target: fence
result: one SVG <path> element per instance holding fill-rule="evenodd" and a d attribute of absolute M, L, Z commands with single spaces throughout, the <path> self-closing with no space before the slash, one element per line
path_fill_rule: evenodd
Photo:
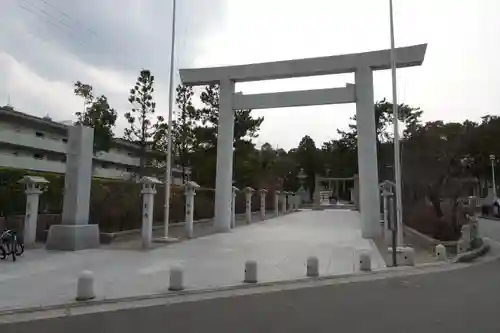
<path fill-rule="evenodd" d="M 141 225 L 141 212 L 142 202 L 140 185 L 133 181 L 93 179 L 91 186 L 91 192 L 89 212 L 90 223 L 99 224 L 101 232 L 112 232 L 135 229 L 139 229 Z M 22 185 L 17 183 L 26 173 L 21 170 L 10 171 L 6 173 L 0 173 L 0 228 L 5 227 L 21 229 L 23 225 L 26 201 L 26 196 Z M 38 232 L 44 233 L 53 224 L 61 223 L 61 216 L 63 203 L 64 179 L 62 175 L 53 175 L 41 174 L 50 181 L 45 192 L 40 197 L 38 228 Z M 215 190 L 201 187 L 196 192 L 194 214 L 194 220 L 213 218 L 214 214 Z M 171 190 L 169 222 L 173 223 L 185 220 L 185 203 L 184 188 L 174 185 Z M 165 185 L 158 185 L 154 208 L 154 222 L 161 223 L 164 219 Z M 243 214 L 245 210 L 245 194 L 241 191 L 237 193 L 235 206 L 236 214 Z M 253 195 L 251 208 L 252 212 L 260 211 L 260 195 L 257 190 Z M 268 211 L 274 209 L 274 192 L 270 192 L 266 197 L 266 207 Z M 44 235 L 38 235 L 39 240 Z"/>

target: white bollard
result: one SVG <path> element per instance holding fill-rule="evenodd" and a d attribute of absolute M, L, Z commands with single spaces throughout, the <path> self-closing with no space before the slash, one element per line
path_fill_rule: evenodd
<path fill-rule="evenodd" d="M 86 270 L 86 271 L 81 272 L 78 278 L 77 285 L 77 292 L 76 301 L 85 301 L 90 300 L 95 298 L 94 285 L 94 277 L 91 271 Z"/>
<path fill-rule="evenodd" d="M 361 271 L 371 271 L 371 256 L 369 252 L 361 252 L 359 258 L 359 267 Z"/>
<path fill-rule="evenodd" d="M 404 247 L 402 253 L 402 265 L 410 266 L 414 266 L 415 264 L 415 251 L 413 248 L 409 247 Z"/>
<path fill-rule="evenodd" d="M 249 283 L 257 283 L 257 265 L 256 261 L 251 260 L 245 262 L 245 271 L 244 282 Z"/>
<path fill-rule="evenodd" d="M 317 257 L 314 257 L 312 256 L 308 258 L 307 261 L 306 266 L 307 264 L 306 271 L 307 277 L 318 277 L 319 275 L 319 261 Z"/>
<path fill-rule="evenodd" d="M 183 271 L 181 267 L 176 266 L 171 268 L 170 273 L 170 281 L 169 290 L 172 291 L 180 291 L 184 289 L 183 278 Z"/>
<path fill-rule="evenodd" d="M 438 259 L 438 260 L 442 261 L 446 261 L 447 259 L 447 253 L 446 248 L 444 245 L 440 244 L 436 246 L 435 251 L 436 255 Z"/>

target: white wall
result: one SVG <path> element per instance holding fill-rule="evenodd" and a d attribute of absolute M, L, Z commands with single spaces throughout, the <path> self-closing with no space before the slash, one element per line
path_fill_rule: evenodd
<path fill-rule="evenodd" d="M 18 124 L 0 120 L 0 167 L 4 167 L 40 171 L 60 173 L 65 173 L 65 164 L 63 161 L 67 151 L 67 145 L 66 136 L 58 133 L 48 126 L 46 130 L 41 130 L 34 127 L 30 127 L 25 124 Z M 136 168 L 141 164 L 136 150 L 127 148 L 126 146 L 112 147 L 108 152 L 98 152 L 94 157 L 94 177 L 117 179 L 129 179 L 132 175 L 130 168 Z M 181 179 L 173 178 L 173 184 L 181 184 Z M 42 156 L 35 157 L 35 154 Z M 8 146 L 2 144 L 8 144 Z"/>
<path fill-rule="evenodd" d="M 66 154 L 66 144 L 64 136 L 36 129 L 18 126 L 13 124 L 0 122 L 0 143 L 4 143 L 31 148 Z M 120 148 L 111 148 L 109 152 L 98 152 L 95 157 L 96 159 L 108 162 L 134 166 L 139 166 L 139 158 L 135 152 L 125 147 Z M 43 135 L 43 137 L 37 135 L 37 133 Z"/>

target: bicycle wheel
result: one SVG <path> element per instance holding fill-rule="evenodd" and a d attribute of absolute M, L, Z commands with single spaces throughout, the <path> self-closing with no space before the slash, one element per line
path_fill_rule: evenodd
<path fill-rule="evenodd" d="M 24 245 L 21 243 L 17 243 L 15 248 L 16 252 L 15 250 L 17 256 L 21 256 L 24 252 Z"/>
<path fill-rule="evenodd" d="M 15 252 L 16 247 L 16 243 L 15 238 L 12 238 L 9 243 L 5 244 L 6 245 L 7 255 L 12 255 L 12 259 L 15 263 L 16 259 L 16 250 Z"/>
<path fill-rule="evenodd" d="M 0 258 L 1 260 L 5 260 L 7 256 L 7 252 L 5 248 L 3 247 L 6 246 L 2 243 L 1 245 L 0 243 Z"/>

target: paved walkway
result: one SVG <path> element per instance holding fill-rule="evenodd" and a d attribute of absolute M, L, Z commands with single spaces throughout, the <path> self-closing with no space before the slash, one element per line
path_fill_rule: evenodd
<path fill-rule="evenodd" d="M 311 255 L 318 256 L 320 263 L 320 274 L 327 275 L 350 273 L 357 270 L 357 253 L 362 250 L 371 250 L 374 269 L 386 266 L 373 242 L 361 238 L 358 212 L 343 210 L 326 210 L 322 211 L 304 211 L 238 228 L 229 233 L 211 235 L 147 251 L 102 249 L 73 252 L 48 252 L 42 249 L 28 251 L 18 262 L 0 262 L 0 309 L 58 304 L 72 301 L 75 295 L 77 273 L 85 269 L 93 271 L 96 279 L 96 292 L 99 299 L 151 294 L 168 291 L 169 267 L 176 264 L 184 267 L 187 288 L 207 288 L 240 284 L 243 278 L 244 261 L 250 259 L 258 261 L 259 281 L 277 281 L 304 277 L 306 258 Z"/>

